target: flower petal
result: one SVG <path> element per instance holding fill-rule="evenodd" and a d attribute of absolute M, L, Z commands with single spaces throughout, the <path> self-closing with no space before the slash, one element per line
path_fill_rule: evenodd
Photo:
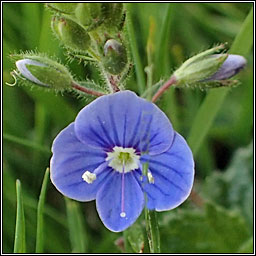
<path fill-rule="evenodd" d="M 112 175 L 106 182 L 102 187 L 97 194 L 96 198 L 96 202 L 97 210 L 102 221 L 106 227 L 112 231 L 117 232 L 122 231 L 134 223 L 139 216 L 144 206 L 144 195 L 139 185 L 131 172 L 125 174 L 124 197 L 124 205 L 123 203 L 124 208 L 122 210 L 122 176 L 123 174 L 113 171 Z M 125 212 L 125 217 L 121 217 L 121 212 Z"/>
<path fill-rule="evenodd" d="M 148 196 L 148 200 L 147 207 L 150 209 L 154 209 L 158 211 L 170 210 L 176 207 L 186 200 L 190 193 L 192 188 L 194 177 L 194 163 L 192 153 L 186 142 L 182 136 L 175 132 L 173 143 L 168 151 L 159 155 L 151 156 L 143 156 L 141 161 L 149 163 L 149 169 L 154 179 L 154 183 L 145 182 L 145 177 L 144 180 L 144 189 Z M 138 175 L 137 180 L 139 181 Z"/>
<path fill-rule="evenodd" d="M 115 146 L 132 147 L 141 152 L 149 151 L 152 155 L 161 153 L 167 150 L 170 146 L 172 142 L 174 133 L 171 123 L 163 112 L 154 104 L 139 97 L 134 93 L 129 91 L 124 91 L 100 97 L 80 111 L 75 121 L 75 128 L 76 134 L 81 141 L 97 148 L 103 148 L 110 151 Z"/>
<path fill-rule="evenodd" d="M 73 199 L 81 201 L 89 201 L 95 199 L 97 191 L 101 185 L 103 180 L 111 169 L 107 167 L 107 162 L 105 162 L 106 153 L 102 150 L 93 148 L 80 142 L 77 138 L 74 131 L 74 123 L 72 123 L 58 134 L 53 143 L 52 149 L 53 155 L 50 163 L 51 179 L 52 182 L 61 193 Z M 93 183 L 89 184 L 83 180 L 82 176 L 85 171 L 93 172 L 97 171 L 97 178 Z"/>
<path fill-rule="evenodd" d="M 245 67 L 247 61 L 246 60 L 243 56 L 230 54 L 224 62 L 218 71 L 211 76 L 210 78 L 206 79 L 205 80 L 205 81 L 214 80 L 224 80 L 229 78 L 235 75 L 242 69 Z M 213 56 L 218 56 L 218 54 L 217 54 Z"/>

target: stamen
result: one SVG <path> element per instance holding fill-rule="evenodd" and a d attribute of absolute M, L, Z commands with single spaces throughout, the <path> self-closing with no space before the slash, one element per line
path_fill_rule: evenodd
<path fill-rule="evenodd" d="M 120 215 L 122 218 L 126 217 L 126 213 L 125 212 L 121 212 Z"/>
<path fill-rule="evenodd" d="M 151 172 L 148 171 L 147 176 L 148 176 L 148 180 L 150 184 L 154 184 L 154 178 Z"/>
<path fill-rule="evenodd" d="M 125 176 L 125 164 L 123 160 L 123 165 L 122 180 L 122 184 L 121 199 L 121 211 L 120 215 L 121 217 L 125 217 L 126 215 L 124 209 L 125 208 L 124 205 L 124 194 L 125 190 L 124 192 L 125 187 L 124 176 L 125 178 L 124 174 Z"/>
<path fill-rule="evenodd" d="M 89 171 L 85 171 L 83 175 L 82 176 L 83 180 L 89 184 L 93 183 L 94 181 L 95 179 L 96 181 L 96 174 L 92 173 Z"/>

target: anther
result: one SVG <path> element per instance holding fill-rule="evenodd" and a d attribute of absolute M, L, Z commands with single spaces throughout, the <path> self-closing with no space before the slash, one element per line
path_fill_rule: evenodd
<path fill-rule="evenodd" d="M 83 175 L 82 176 L 83 180 L 89 184 L 93 183 L 94 181 L 95 179 L 96 181 L 96 174 L 89 172 L 90 171 L 85 171 Z"/>
<path fill-rule="evenodd" d="M 154 178 L 151 172 L 148 171 L 147 176 L 148 176 L 148 180 L 150 184 L 154 184 Z"/>

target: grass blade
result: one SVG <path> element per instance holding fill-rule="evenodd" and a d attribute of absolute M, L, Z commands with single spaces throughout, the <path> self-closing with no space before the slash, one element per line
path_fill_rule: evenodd
<path fill-rule="evenodd" d="M 4 133 L 3 136 L 4 139 L 21 145 L 29 147 L 35 150 L 37 150 L 44 153 L 48 154 L 50 153 L 50 149 L 48 149 L 48 148 L 35 143 L 30 141 L 30 140 L 22 138 L 16 137 L 16 136 Z"/>
<path fill-rule="evenodd" d="M 144 91 L 145 87 L 145 79 L 143 67 L 141 61 L 141 59 L 139 55 L 138 48 L 135 36 L 135 34 L 132 22 L 131 13 L 131 6 L 134 4 L 126 4 L 127 14 L 126 26 L 130 43 L 131 50 L 137 77 L 138 87 L 140 93 L 141 95 Z"/>
<path fill-rule="evenodd" d="M 214 89 L 209 92 L 201 106 L 196 116 L 188 137 L 188 142 L 193 152 L 194 156 L 196 155 L 202 142 L 206 136 L 218 112 L 219 111 L 224 100 L 229 91 L 229 88 L 222 88 L 220 89 Z M 240 31 L 236 37 L 232 46 L 229 53 L 233 53 L 245 55 L 250 51 L 253 43 L 253 11 L 252 8 L 244 22 Z"/>
<path fill-rule="evenodd" d="M 157 45 L 156 60 L 157 60 L 156 65 L 157 72 L 156 73 L 160 74 L 165 77 L 165 76 L 170 75 L 171 70 L 170 65 L 170 56 L 168 47 L 170 44 L 170 33 L 172 25 L 174 15 L 175 3 L 168 3 L 164 17 L 163 23 L 161 28 L 161 32 L 159 34 L 159 40 Z"/>
<path fill-rule="evenodd" d="M 25 232 L 25 221 L 24 212 L 22 195 L 21 188 L 21 184 L 19 180 L 16 180 L 16 184 L 17 202 L 17 206 L 16 225 L 15 234 L 14 249 L 14 253 L 25 253 L 26 251 Z"/>
<path fill-rule="evenodd" d="M 85 241 L 87 241 L 86 233 L 84 227 L 83 219 L 81 210 L 78 203 L 65 197 L 66 206 L 68 222 L 69 228 L 71 245 L 72 249 L 72 253 L 85 253 L 87 249 Z"/>
<path fill-rule="evenodd" d="M 44 238 L 43 233 L 44 235 L 44 220 L 43 218 L 45 201 L 46 193 L 47 186 L 49 178 L 49 168 L 47 168 L 45 173 L 44 177 L 40 194 L 38 203 L 37 214 L 37 228 L 36 247 L 36 253 L 41 253 L 43 252 Z"/>

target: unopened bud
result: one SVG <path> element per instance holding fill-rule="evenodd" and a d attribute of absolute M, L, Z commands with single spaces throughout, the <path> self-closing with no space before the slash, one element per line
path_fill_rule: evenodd
<path fill-rule="evenodd" d="M 123 70 L 127 63 L 127 59 L 126 50 L 124 46 L 120 43 L 117 41 L 113 39 L 110 39 L 105 43 L 104 48 L 104 54 L 103 63 L 106 70 L 110 73 L 115 75 L 120 74 Z"/>
<path fill-rule="evenodd" d="M 123 12 L 123 3 L 102 3 L 102 16 L 104 20 L 104 23 L 107 28 L 117 28 L 119 25 L 120 24 Z"/>
<path fill-rule="evenodd" d="M 17 68 L 20 76 L 35 84 L 45 87 L 51 88 L 59 90 L 65 89 L 71 87 L 72 80 L 72 76 L 66 68 L 66 67 L 46 57 L 36 56 L 28 56 L 23 59 L 19 59 L 16 63 Z"/>
<path fill-rule="evenodd" d="M 229 55 L 217 72 L 207 79 L 203 80 L 205 81 L 216 80 L 224 80 L 234 76 L 235 75 L 241 70 L 244 68 L 247 62 L 245 58 L 243 56 L 237 55 L 231 55 L 233 54 Z M 214 55 L 217 56 L 219 55 Z"/>
<path fill-rule="evenodd" d="M 184 83 L 184 84 L 188 84 L 200 81 L 208 78 L 212 75 L 217 72 L 217 71 L 222 65 L 226 59 L 228 55 L 226 54 L 221 54 L 217 55 L 212 55 L 197 59 L 188 65 L 184 65 L 186 64 L 186 62 L 177 70 L 175 71 L 174 75 L 177 81 L 177 84 Z"/>
<path fill-rule="evenodd" d="M 86 26 L 90 26 L 92 23 L 97 22 L 97 19 L 99 19 L 101 14 L 101 3 L 78 3 L 78 4 L 75 11 L 75 15 L 77 19 L 82 25 Z"/>
<path fill-rule="evenodd" d="M 177 81 L 176 84 L 178 86 L 186 85 L 193 88 L 197 84 L 202 84 L 203 87 L 206 87 L 208 82 L 209 87 L 214 88 L 214 87 L 227 86 L 231 87 L 238 84 L 238 81 L 234 82 L 223 83 L 218 81 L 227 79 L 233 76 L 239 72 L 246 65 L 246 61 L 244 57 L 237 55 L 219 54 L 215 54 L 225 49 L 225 43 L 216 47 L 212 48 L 197 55 L 196 55 L 184 62 L 180 68 L 174 72 L 174 76 Z M 217 81 L 217 83 L 210 84 L 209 81 Z M 205 83 L 204 86 L 202 83 Z"/>
<path fill-rule="evenodd" d="M 77 5 L 77 3 L 47 3 L 47 6 L 52 9 L 59 12 L 67 14 L 71 14 L 74 13 L 75 9 Z"/>
<path fill-rule="evenodd" d="M 75 22 L 69 19 L 65 18 L 61 18 L 53 17 L 52 22 L 52 29 L 55 33 L 59 40 L 68 48 L 74 51 L 78 52 L 82 52 L 86 51 L 89 47 L 91 42 L 89 34 L 87 33 L 85 29 Z"/>

